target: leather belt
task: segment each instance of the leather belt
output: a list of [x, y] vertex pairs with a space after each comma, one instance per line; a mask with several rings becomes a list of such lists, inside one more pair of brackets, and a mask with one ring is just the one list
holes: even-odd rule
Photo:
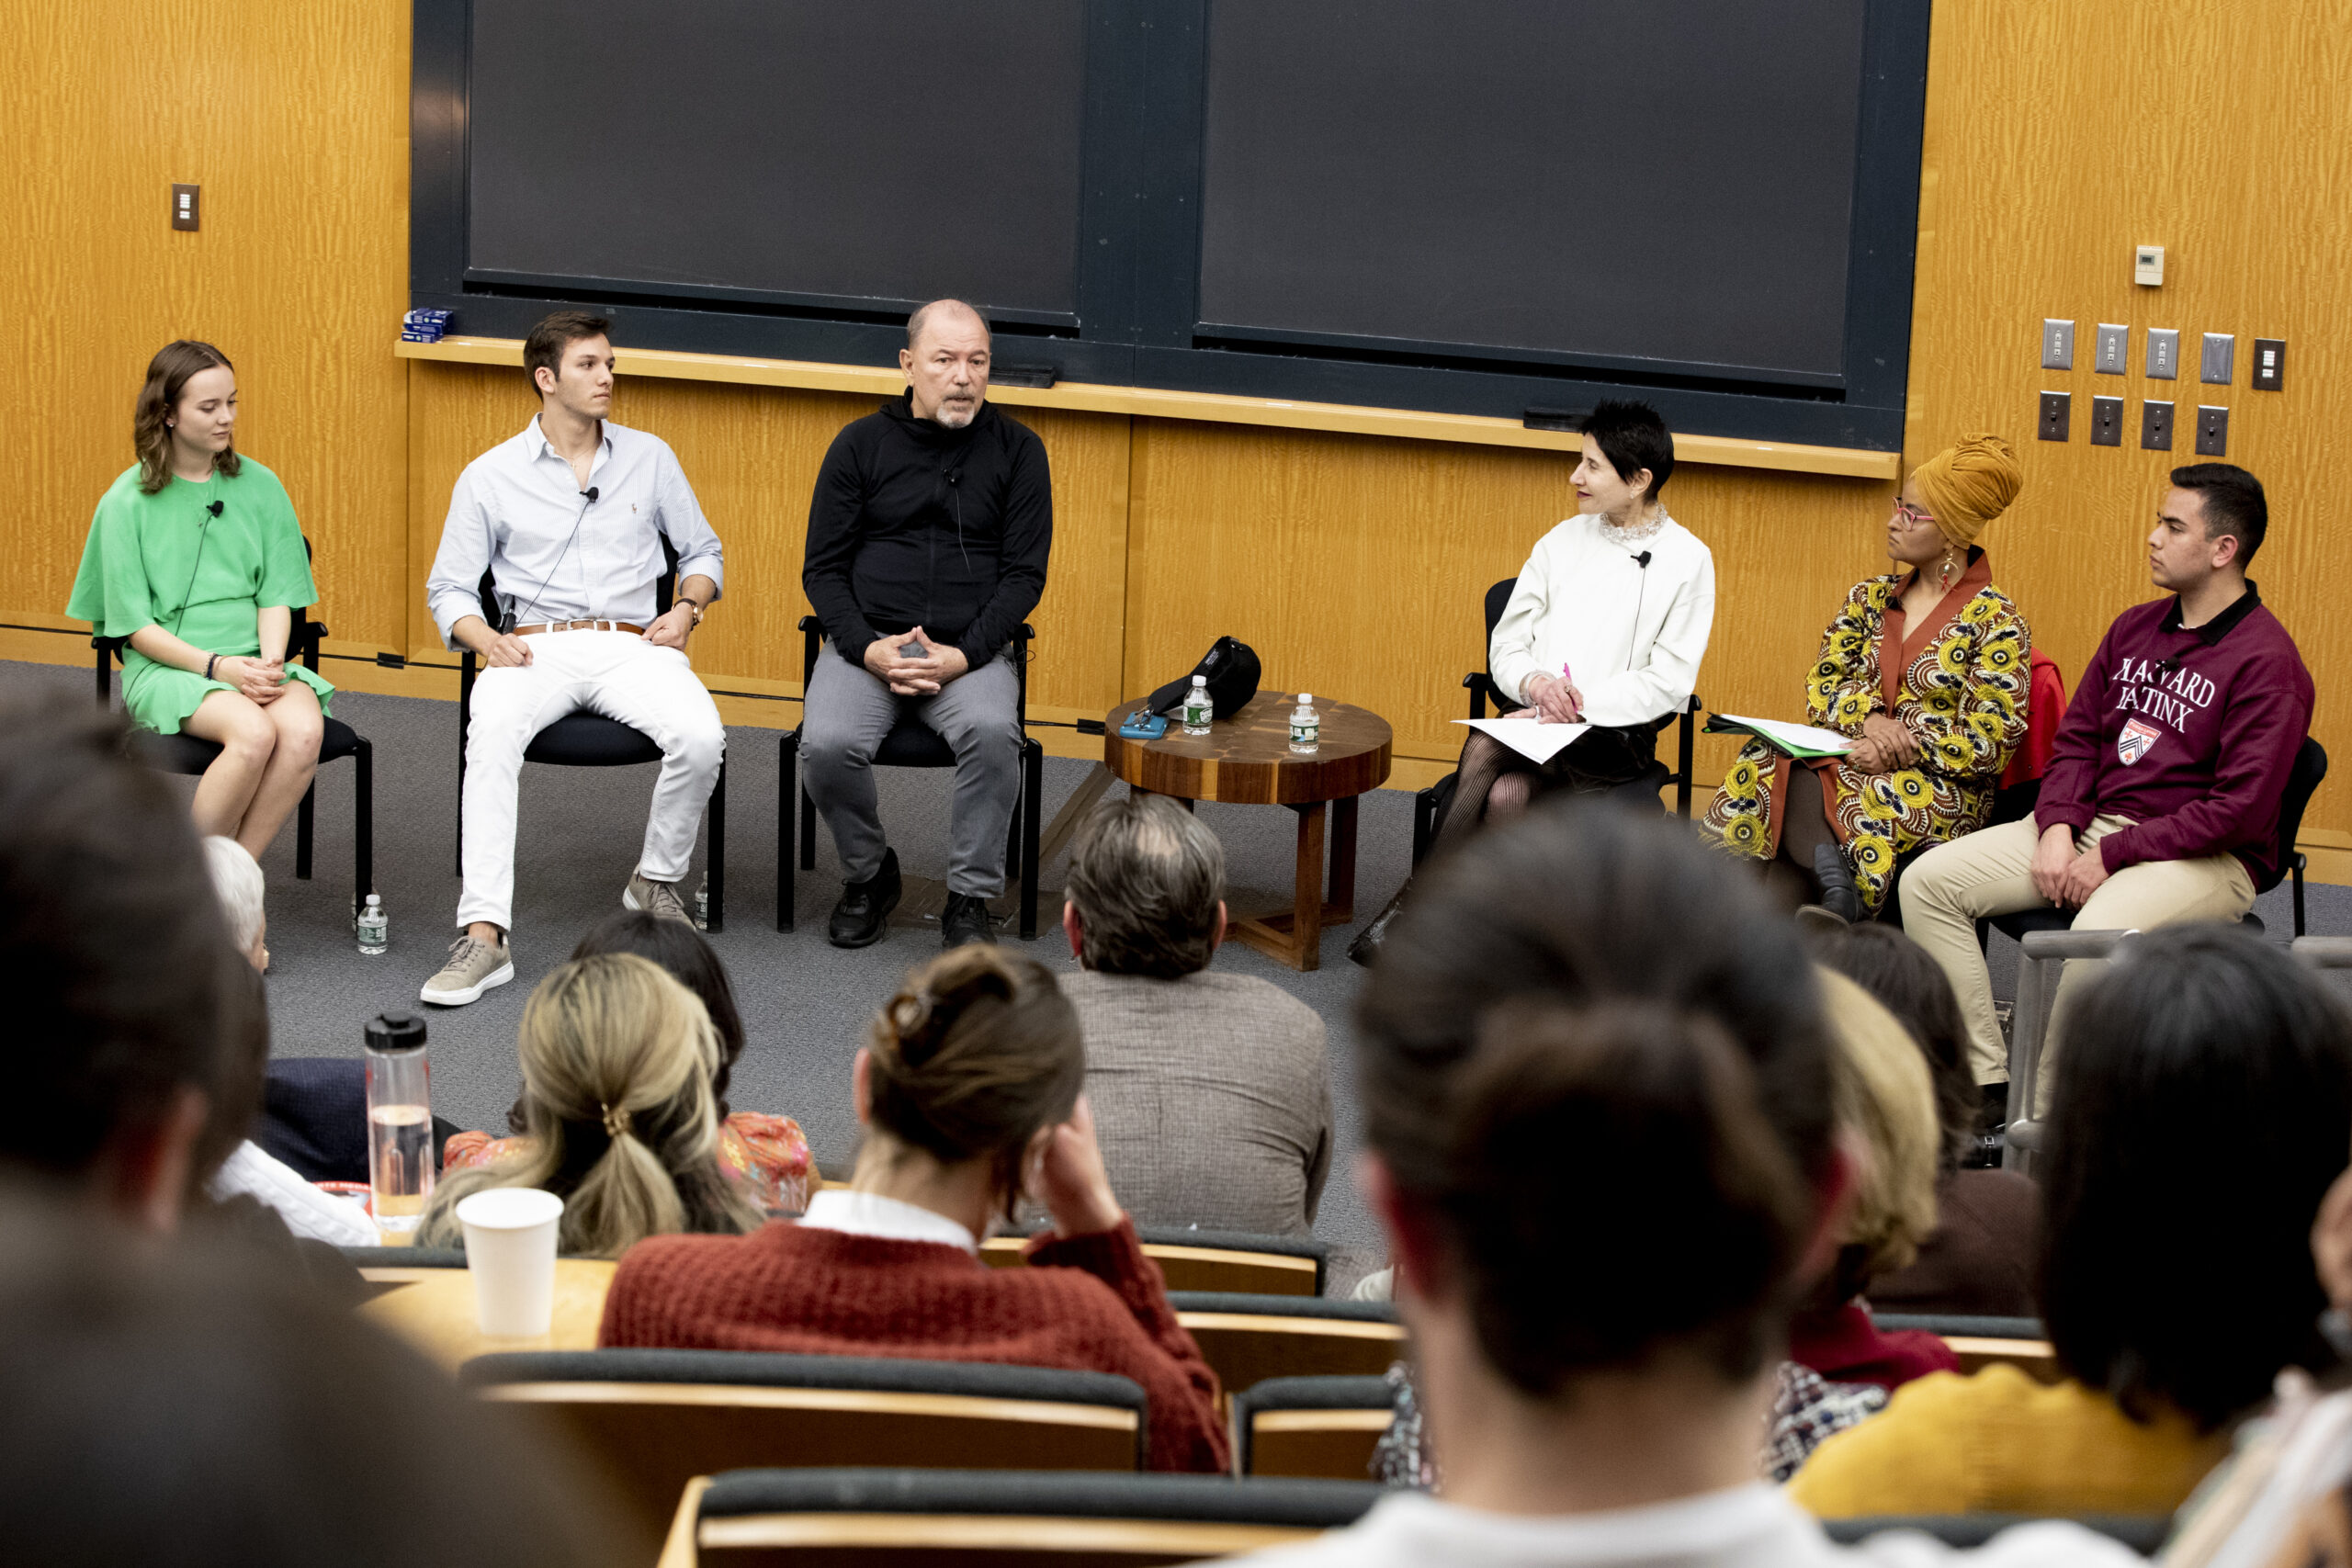
[[516, 626], [514, 635], [526, 636], [577, 630], [617, 631], [643, 635], [644, 628], [634, 624], [616, 621], [591, 619]]

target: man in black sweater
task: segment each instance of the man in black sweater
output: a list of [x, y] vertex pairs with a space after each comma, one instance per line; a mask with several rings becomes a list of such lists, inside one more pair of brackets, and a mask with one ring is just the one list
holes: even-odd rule
[[913, 313], [900, 358], [909, 391], [841, 431], [825, 457], [812, 500], [802, 581], [827, 638], [806, 694], [799, 750], [808, 792], [832, 834], [847, 883], [828, 925], [831, 942], [854, 948], [878, 941], [901, 894], [899, 863], [882, 831], [870, 761], [901, 715], [914, 716], [946, 741], [956, 756], [947, 901], [941, 919], [946, 946], [991, 938], [986, 901], [1002, 891], [1004, 843], [1019, 785], [1018, 679], [1007, 645], [1043, 593], [1051, 539], [1051, 496], [1046, 452], [1037, 435], [986, 403], [991, 333], [978, 312], [960, 300], [938, 299]]

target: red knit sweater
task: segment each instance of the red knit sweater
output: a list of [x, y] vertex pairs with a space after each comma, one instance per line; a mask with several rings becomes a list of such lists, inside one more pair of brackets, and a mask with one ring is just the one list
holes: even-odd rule
[[1032, 1242], [1026, 1269], [995, 1270], [955, 1246], [863, 1236], [777, 1221], [744, 1236], [665, 1235], [642, 1240], [623, 1258], [605, 1303], [600, 1346], [770, 1350], [807, 1354], [899, 1356], [1106, 1371], [1141, 1384], [1148, 1399], [1148, 1461], [1152, 1470], [1222, 1472], [1228, 1468], [1227, 1438], [1217, 1416], [1218, 1382], [1167, 1300], [1159, 1269], [1142, 1251], [1131, 1221], [1110, 1232]]

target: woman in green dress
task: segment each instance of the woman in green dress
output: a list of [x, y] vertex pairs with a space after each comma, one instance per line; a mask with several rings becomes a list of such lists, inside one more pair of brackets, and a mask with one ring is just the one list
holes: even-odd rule
[[274, 474], [233, 447], [237, 400], [233, 369], [226, 356], [208, 344], [182, 340], [165, 346], [151, 362], [133, 420], [138, 462], [116, 479], [98, 504], [66, 615], [92, 623], [98, 636], [125, 638], [122, 689], [127, 710], [139, 726], [164, 734], [187, 731], [222, 748], [195, 791], [194, 816], [199, 834], [228, 836], [259, 858], [311, 785], [333, 686], [286, 657], [294, 611], [317, 599], [307, 553], [288, 494]]

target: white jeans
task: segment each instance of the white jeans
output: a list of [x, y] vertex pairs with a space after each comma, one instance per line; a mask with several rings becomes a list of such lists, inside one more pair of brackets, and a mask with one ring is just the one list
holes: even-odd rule
[[637, 872], [650, 880], [678, 883], [686, 874], [702, 816], [723, 758], [725, 732], [714, 703], [682, 650], [653, 646], [634, 633], [582, 630], [534, 635], [523, 639], [533, 654], [531, 665], [483, 670], [473, 686], [463, 803], [464, 843], [458, 927], [482, 920], [511, 931], [518, 776], [526, 748], [540, 729], [582, 707], [634, 728], [659, 745], [663, 754]]

